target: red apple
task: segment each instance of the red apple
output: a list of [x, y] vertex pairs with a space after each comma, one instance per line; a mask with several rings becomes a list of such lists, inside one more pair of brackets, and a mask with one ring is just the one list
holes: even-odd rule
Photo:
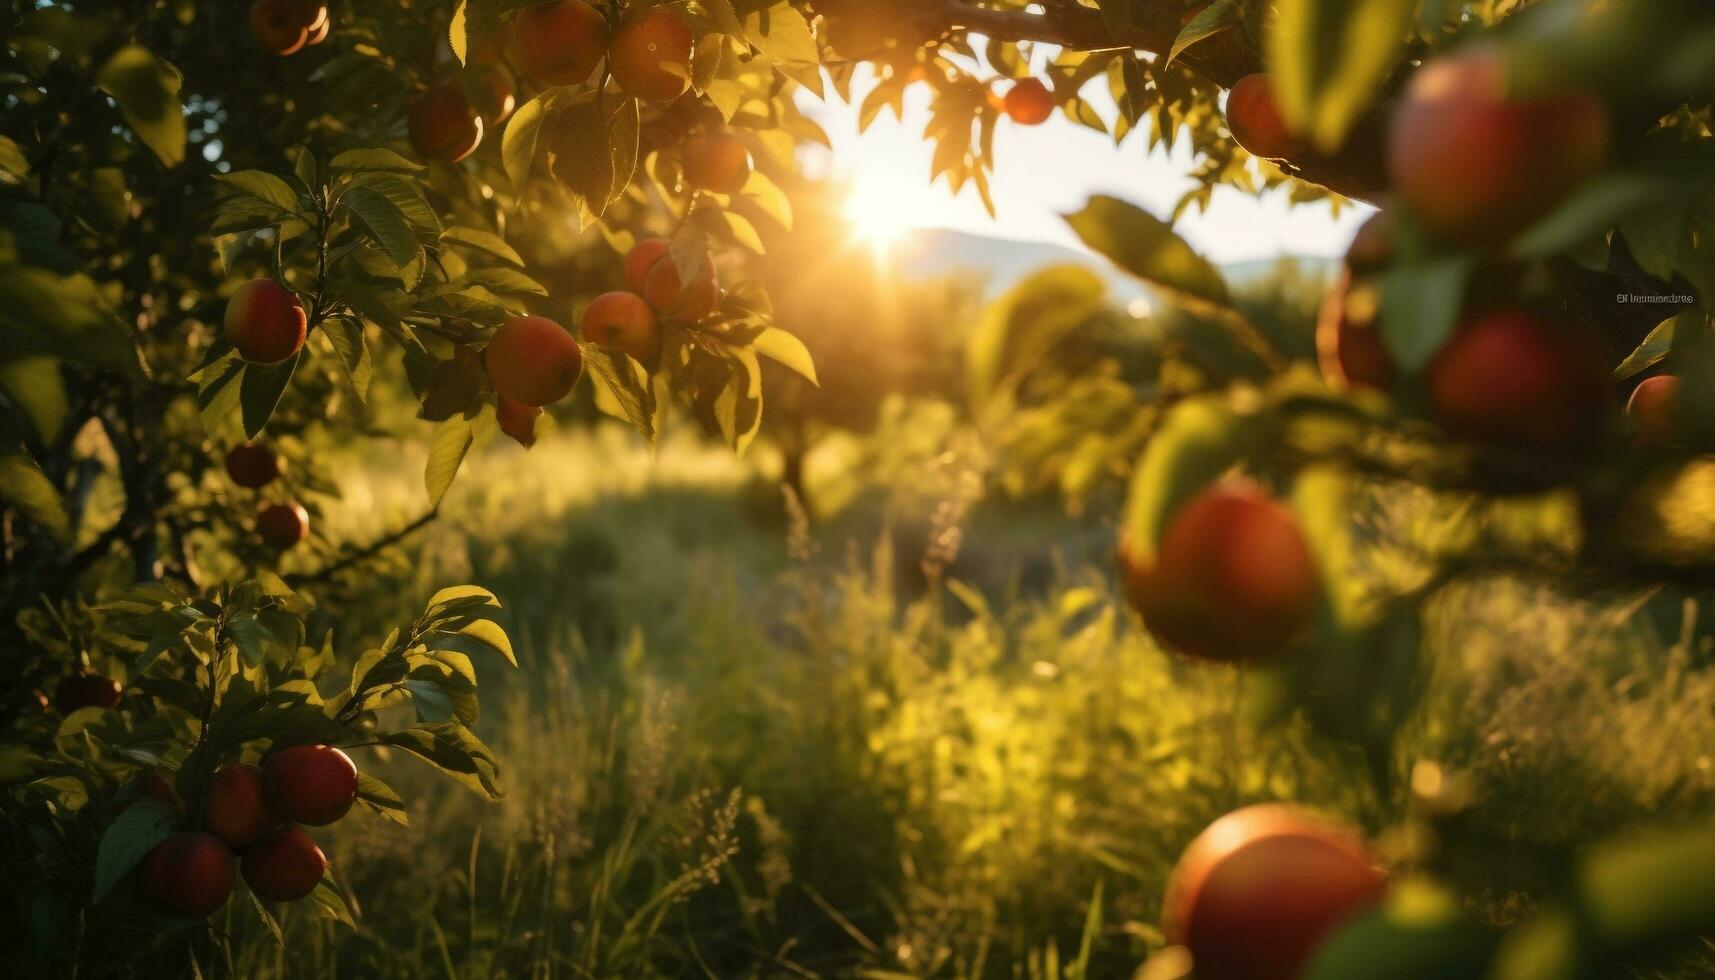
[[689, 23], [668, 7], [655, 6], [629, 19], [614, 33], [609, 52], [609, 66], [615, 80], [626, 93], [640, 99], [658, 102], [670, 102], [688, 89], [693, 36]]
[[278, 813], [288, 820], [313, 826], [322, 826], [335, 822], [348, 812], [356, 799], [358, 783], [358, 771], [349, 756], [338, 748], [316, 744], [295, 746], [278, 751], [269, 756], [263, 765], [263, 775], [269, 799]]
[[[625, 353], [636, 360], [647, 363], [659, 352], [660, 332], [655, 313], [641, 297], [628, 292], [609, 292], [594, 299], [584, 313], [580, 323], [580, 329], [585, 339], [600, 346]], [[670, 260], [657, 264], [657, 272], [650, 274], [653, 281], [661, 265], [672, 265]]]
[[1478, 47], [1432, 61], [1417, 72], [1393, 118], [1388, 147], [1388, 169], [1394, 193], [1430, 230], [1454, 242], [1488, 246], [1507, 240], [1546, 214], [1578, 185], [1605, 166], [1610, 146], [1610, 123], [1606, 106], [1589, 92], [1567, 91], [1520, 98], [1509, 92], [1508, 66], [1500, 49]]
[[251, 844], [281, 822], [268, 801], [260, 768], [250, 764], [228, 764], [217, 771], [209, 784], [204, 810], [205, 828], [235, 849], [241, 849]]
[[208, 833], [174, 833], [151, 850], [142, 863], [142, 879], [147, 893], [158, 902], [186, 916], [201, 917], [212, 913], [225, 903], [234, 886], [234, 859], [226, 844]]
[[262, 541], [276, 550], [284, 551], [296, 545], [306, 537], [309, 529], [309, 516], [307, 510], [296, 502], [268, 505], [259, 512], [256, 523], [256, 532]]
[[669, 239], [659, 238], [652, 238], [639, 241], [627, 255], [625, 261], [625, 277], [628, 289], [634, 293], [642, 294], [649, 273], [657, 263], [668, 255], [670, 244]]
[[308, 26], [294, 0], [256, 0], [249, 10], [249, 23], [254, 38], [265, 51], [278, 56], [288, 56], [300, 50], [308, 40]]
[[1236, 141], [1250, 153], [1259, 157], [1281, 159], [1298, 156], [1305, 152], [1306, 146], [1303, 140], [1290, 131], [1281, 112], [1271, 78], [1265, 73], [1256, 73], [1240, 78], [1229, 91], [1226, 109], [1228, 127]]
[[1479, 314], [1463, 323], [1430, 362], [1425, 377], [1434, 419], [1451, 434], [1499, 448], [1543, 452], [1570, 452], [1589, 447], [1599, 434], [1613, 397], [1608, 365], [1597, 339], [1579, 327], [1553, 324], [1528, 311], [1505, 309]]
[[1673, 445], [1680, 440], [1679, 421], [1680, 379], [1674, 375], [1661, 374], [1644, 379], [1634, 389], [1626, 405], [1626, 413], [1637, 428], [1637, 442], [1642, 445], [1654, 447]]
[[408, 134], [416, 154], [425, 159], [456, 163], [470, 155], [480, 143], [484, 134], [483, 119], [471, 105], [461, 86], [447, 81], [431, 87], [413, 102], [408, 112]]
[[224, 325], [229, 341], [243, 359], [258, 363], [279, 363], [297, 354], [304, 344], [307, 328], [307, 315], [296, 294], [272, 279], [258, 278], [245, 283], [229, 298], [224, 317]]
[[670, 258], [656, 263], [646, 278], [643, 296], [647, 304], [671, 319], [695, 322], [706, 318], [713, 312], [719, 299], [718, 279], [711, 259], [705, 254], [702, 264], [689, 283], [682, 283], [678, 267]]
[[503, 396], [497, 396], [497, 421], [501, 431], [527, 449], [534, 445], [536, 438], [535, 428], [537, 420], [543, 413], [543, 408], [523, 405]]
[[1379, 902], [1388, 882], [1354, 832], [1282, 805], [1259, 805], [1237, 810], [1212, 823], [1185, 850], [1170, 877], [1164, 901], [1163, 921], [1167, 942], [1188, 948], [1197, 980], [1297, 980], [1321, 942], [1346, 921]]
[[241, 869], [245, 882], [257, 897], [271, 901], [294, 901], [308, 896], [322, 879], [327, 862], [324, 854], [311, 836], [300, 827], [289, 825], [278, 829], [260, 840], [242, 856]]
[[554, 403], [569, 395], [582, 374], [582, 352], [574, 338], [555, 321], [539, 316], [523, 316], [507, 320], [495, 332], [485, 352], [486, 367], [495, 392], [522, 405], [539, 408]]
[[1293, 513], [1262, 490], [1242, 483], [1206, 488], [1186, 502], [1168, 521], [1153, 562], [1140, 559], [1133, 549], [1122, 547], [1121, 557], [1127, 594], [1147, 628], [1164, 646], [1193, 657], [1220, 662], [1240, 662], [1267, 659], [1290, 653], [1311, 623], [1321, 590], [1317, 570]]
[[110, 710], [117, 706], [121, 697], [122, 689], [119, 683], [111, 678], [97, 674], [75, 674], [67, 677], [59, 682], [55, 692], [55, 705], [63, 715], [83, 708], [96, 707]]
[[736, 138], [723, 133], [695, 135], [686, 141], [683, 150], [683, 170], [686, 182], [693, 188], [728, 195], [736, 194], [744, 187], [752, 171], [752, 161], [748, 150]]
[[278, 454], [263, 446], [255, 443], [242, 443], [230, 449], [225, 458], [225, 466], [230, 478], [237, 486], [254, 489], [268, 485], [282, 474], [283, 464]]
[[1019, 125], [1032, 126], [1045, 122], [1053, 113], [1056, 107], [1055, 97], [1040, 79], [1032, 77], [1022, 79], [1013, 84], [1007, 92], [1002, 102], [1002, 109], [1011, 120]]
[[542, 85], [573, 85], [588, 81], [607, 50], [609, 33], [607, 21], [594, 7], [582, 0], [555, 0], [521, 9], [514, 24], [514, 52], [518, 66]]

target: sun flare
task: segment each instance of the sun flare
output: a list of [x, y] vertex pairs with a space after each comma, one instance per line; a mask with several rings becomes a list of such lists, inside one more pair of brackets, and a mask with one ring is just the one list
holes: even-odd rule
[[855, 236], [879, 248], [893, 244], [919, 225], [924, 216], [920, 200], [922, 190], [886, 174], [872, 175], [860, 174], [853, 181], [847, 196], [844, 212]]

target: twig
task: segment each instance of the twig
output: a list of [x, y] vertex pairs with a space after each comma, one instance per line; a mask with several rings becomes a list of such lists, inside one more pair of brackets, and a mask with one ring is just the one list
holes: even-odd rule
[[311, 573], [302, 573], [285, 577], [288, 584], [296, 586], [327, 581], [344, 569], [374, 556], [386, 548], [396, 544], [427, 525], [438, 516], [438, 510], [430, 510], [404, 526], [361, 548], [349, 552], [340, 558]]

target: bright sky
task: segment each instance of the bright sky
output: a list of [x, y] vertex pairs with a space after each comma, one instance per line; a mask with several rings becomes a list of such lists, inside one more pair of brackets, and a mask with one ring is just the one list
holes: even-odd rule
[[[855, 106], [841, 103], [831, 94], [827, 104], [806, 98], [801, 105], [830, 133], [834, 154], [812, 154], [805, 163], [853, 186], [852, 214], [880, 236], [917, 227], [950, 228], [998, 238], [1047, 241], [1080, 247], [1059, 215], [1078, 210], [1091, 194], [1104, 193], [1124, 198], [1165, 219], [1181, 195], [1195, 183], [1187, 177], [1193, 157], [1183, 143], [1170, 155], [1158, 150], [1147, 154], [1140, 134], [1116, 149], [1110, 137], [1075, 124], [1058, 113], [1040, 127], [1020, 127], [1003, 118], [997, 125], [995, 150], [998, 161], [991, 185], [998, 215], [991, 219], [972, 188], [954, 198], [943, 181], [927, 185], [932, 149], [922, 136], [930, 96], [922, 84], [909, 88], [903, 123], [886, 110], [865, 134], [857, 133]], [[1281, 191], [1258, 198], [1230, 188], [1217, 189], [1207, 213], [1189, 212], [1177, 230], [1200, 252], [1220, 264], [1281, 256], [1336, 256], [1342, 254], [1368, 208], [1348, 208], [1336, 219], [1327, 204], [1289, 206]], [[1106, 97], [1105, 88], [1091, 84], [1086, 93], [1093, 100]], [[1104, 118], [1111, 118], [1111, 104], [1095, 103]]]

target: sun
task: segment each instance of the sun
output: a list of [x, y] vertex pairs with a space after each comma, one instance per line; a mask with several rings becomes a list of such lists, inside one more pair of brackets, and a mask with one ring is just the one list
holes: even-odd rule
[[855, 236], [878, 248], [893, 244], [920, 226], [925, 214], [921, 199], [922, 189], [891, 174], [860, 173], [852, 180], [843, 210]]

